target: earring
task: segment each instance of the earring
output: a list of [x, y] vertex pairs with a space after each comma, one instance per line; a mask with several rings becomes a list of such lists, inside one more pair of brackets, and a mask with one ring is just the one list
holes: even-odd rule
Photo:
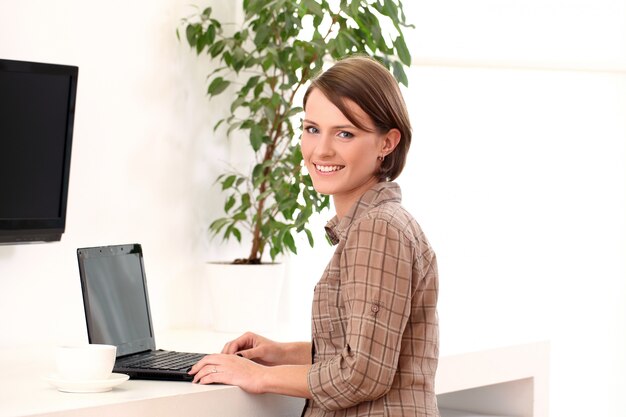
[[381, 162], [383, 162], [385, 157], [384, 155], [380, 155], [382, 156], [378, 156], [377, 159]]

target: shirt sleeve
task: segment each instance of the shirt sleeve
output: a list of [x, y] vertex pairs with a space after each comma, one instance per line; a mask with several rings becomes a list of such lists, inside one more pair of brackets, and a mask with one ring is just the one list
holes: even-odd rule
[[414, 246], [402, 231], [391, 225], [385, 219], [364, 219], [353, 226], [348, 234], [346, 244], [342, 254], [340, 275], [341, 281], [341, 295], [345, 305], [346, 325], [346, 341], [341, 353], [329, 360], [313, 364], [308, 376], [309, 387], [315, 401], [325, 410], [335, 410], [351, 407], [361, 402], [374, 400], [386, 394], [390, 389], [396, 373], [400, 353], [402, 337], [411, 309], [412, 278]]

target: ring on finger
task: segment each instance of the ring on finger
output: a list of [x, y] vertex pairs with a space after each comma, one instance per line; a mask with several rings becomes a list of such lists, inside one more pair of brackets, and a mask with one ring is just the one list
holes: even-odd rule
[[216, 367], [215, 366], [211, 369], [211, 373], [216, 373], [218, 372]]

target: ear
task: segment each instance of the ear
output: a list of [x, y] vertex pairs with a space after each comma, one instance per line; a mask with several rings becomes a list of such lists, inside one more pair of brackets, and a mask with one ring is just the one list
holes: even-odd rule
[[399, 130], [395, 128], [388, 130], [383, 139], [381, 151], [381, 155], [386, 156], [393, 152], [399, 143], [401, 138], [401, 134]]

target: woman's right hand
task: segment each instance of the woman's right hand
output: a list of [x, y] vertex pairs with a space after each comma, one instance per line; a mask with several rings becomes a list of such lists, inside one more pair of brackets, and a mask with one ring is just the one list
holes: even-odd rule
[[271, 366], [285, 364], [285, 356], [284, 351], [286, 344], [276, 342], [251, 332], [247, 332], [241, 336], [225, 344], [222, 353], [227, 354], [237, 354], [260, 364]]

